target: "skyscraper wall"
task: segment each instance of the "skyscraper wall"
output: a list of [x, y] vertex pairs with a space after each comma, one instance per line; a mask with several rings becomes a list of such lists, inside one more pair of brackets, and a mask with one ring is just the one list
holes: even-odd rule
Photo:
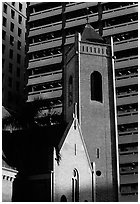
[[[18, 111], [21, 104], [25, 98], [25, 94], [24, 90], [26, 83], [26, 76], [25, 71], [26, 73], [25, 56], [25, 43], [26, 21], [26, 2], [3, 2], [2, 5], [2, 105], [5, 107], [2, 112], [3, 117], [5, 116], [5, 108], [6, 108], [9, 112]], [[12, 191], [12, 184], [17, 171], [12, 169], [3, 159], [2, 162], [2, 173], [3, 177], [2, 188], [2, 201], [7, 201], [7, 202], [11, 201]]]
[[3, 8], [2, 13], [2, 63], [2, 103], [7, 109], [16, 111], [24, 99], [24, 91], [26, 80], [25, 73], [26, 69], [25, 60], [25, 43], [26, 21], [26, 3], [24, 2], [3, 2], [2, 4]]

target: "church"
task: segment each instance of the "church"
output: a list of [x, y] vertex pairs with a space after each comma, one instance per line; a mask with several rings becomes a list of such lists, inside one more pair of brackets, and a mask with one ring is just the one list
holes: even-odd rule
[[[99, 202], [113, 202], [118, 201], [118, 188], [117, 153], [116, 149], [117, 145], [115, 119], [115, 113], [112, 58], [112, 51], [110, 43], [106, 43], [103, 39], [88, 22], [82, 34], [77, 33], [75, 36], [75, 42], [65, 53], [63, 72], [63, 116], [64, 124], [47, 127], [41, 129], [33, 130], [35, 134], [31, 134], [32, 130], [29, 132], [17, 131], [13, 131], [14, 138], [18, 138], [18, 136], [26, 135], [26, 140], [18, 143], [19, 159], [14, 153], [12, 158], [16, 157], [19, 168], [19, 171], [13, 183], [13, 190], [12, 201], [25, 202], [48, 202]], [[60, 157], [58, 162], [57, 156], [59, 150]], [[22, 164], [19, 162], [22, 157]], [[8, 135], [12, 133], [4, 133]]]

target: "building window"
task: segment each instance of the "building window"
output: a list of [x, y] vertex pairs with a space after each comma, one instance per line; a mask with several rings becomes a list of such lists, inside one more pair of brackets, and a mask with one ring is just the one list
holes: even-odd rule
[[97, 101], [102, 102], [102, 78], [101, 74], [97, 71], [94, 71], [91, 75], [91, 100], [93, 100]]
[[9, 55], [10, 59], [13, 59], [13, 50], [11, 48], [9, 51]]
[[19, 14], [18, 21], [20, 25], [22, 22], [22, 18]]
[[19, 10], [21, 13], [22, 9], [22, 5], [23, 4], [19, 3]]
[[20, 65], [21, 59], [21, 55], [17, 54], [17, 63], [19, 63]]
[[14, 43], [14, 37], [10, 35], [10, 43], [13, 47]]
[[5, 26], [6, 28], [7, 20], [4, 16], [3, 19], [3, 26]]
[[2, 54], [4, 54], [5, 50], [5, 46], [6, 45], [2, 44]]
[[12, 73], [13, 69], [13, 64], [9, 63], [9, 73]]
[[69, 79], [68, 92], [68, 103], [70, 107], [73, 102], [73, 78], [71, 75]]
[[12, 78], [10, 76], [8, 79], [8, 86], [11, 87], [12, 87]]
[[16, 72], [18, 78], [19, 76], [20, 78], [20, 69], [21, 68], [17, 67], [17, 74]]
[[13, 33], [14, 29], [14, 25], [11, 21], [10, 28], [10, 29]]
[[6, 38], [6, 33], [3, 29], [2, 31], [2, 39], [5, 40]]
[[20, 28], [18, 28], [18, 36], [21, 37], [21, 32], [22, 32]]
[[61, 202], [67, 202], [67, 199], [65, 195], [62, 195], [60, 201]]
[[20, 51], [21, 49], [21, 43], [18, 39], [17, 46], [17, 47]]
[[4, 13], [7, 13], [7, 6], [8, 5], [4, 4], [3, 9]]
[[77, 170], [78, 169], [74, 169], [73, 173], [72, 184], [72, 202], [79, 202], [79, 174]]
[[12, 5], [15, 6], [15, 2], [12, 2]]
[[15, 11], [11, 10], [11, 18], [14, 19], [15, 15]]

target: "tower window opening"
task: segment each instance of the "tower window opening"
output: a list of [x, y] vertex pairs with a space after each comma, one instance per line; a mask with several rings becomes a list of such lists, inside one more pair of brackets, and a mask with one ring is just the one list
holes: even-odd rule
[[91, 75], [91, 100], [93, 100], [98, 101], [102, 103], [102, 78], [101, 74], [97, 71], [94, 71]]

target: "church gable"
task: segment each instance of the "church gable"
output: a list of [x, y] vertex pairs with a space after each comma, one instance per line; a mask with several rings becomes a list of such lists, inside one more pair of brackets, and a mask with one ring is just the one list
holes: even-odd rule
[[[55, 170], [54, 168], [55, 176], [55, 201], [60, 201], [62, 195], [66, 195], [67, 201], [74, 201], [72, 202], [78, 201], [83, 202], [86, 200], [91, 201], [91, 165], [89, 161], [88, 155], [84, 143], [78, 123], [77, 119], [74, 119], [69, 128], [68, 132], [66, 131], [63, 135], [65, 139], [62, 138], [63, 142], [63, 143], [60, 150], [61, 159], [59, 165], [55, 162]], [[73, 183], [77, 177], [79, 185], [77, 188], [79, 189], [77, 193], [78, 198], [73, 194], [74, 190]]]
[[[82, 132], [79, 124], [77, 118], [73, 118], [75, 119], [70, 123], [70, 126], [68, 125], [69, 130], [66, 129], [62, 138], [60, 142], [60, 145], [62, 141], [63, 141], [63, 143], [60, 151], [61, 152], [65, 151], [69, 146], [74, 147], [74, 149], [72, 148], [70, 153], [73, 155], [73, 153], [76, 157], [77, 155], [77, 159], [81, 156], [85, 157], [84, 158], [87, 162], [89, 166], [91, 166], [89, 158], [87, 151], [82, 134]], [[63, 136], [66, 139], [64, 141], [63, 140]]]

